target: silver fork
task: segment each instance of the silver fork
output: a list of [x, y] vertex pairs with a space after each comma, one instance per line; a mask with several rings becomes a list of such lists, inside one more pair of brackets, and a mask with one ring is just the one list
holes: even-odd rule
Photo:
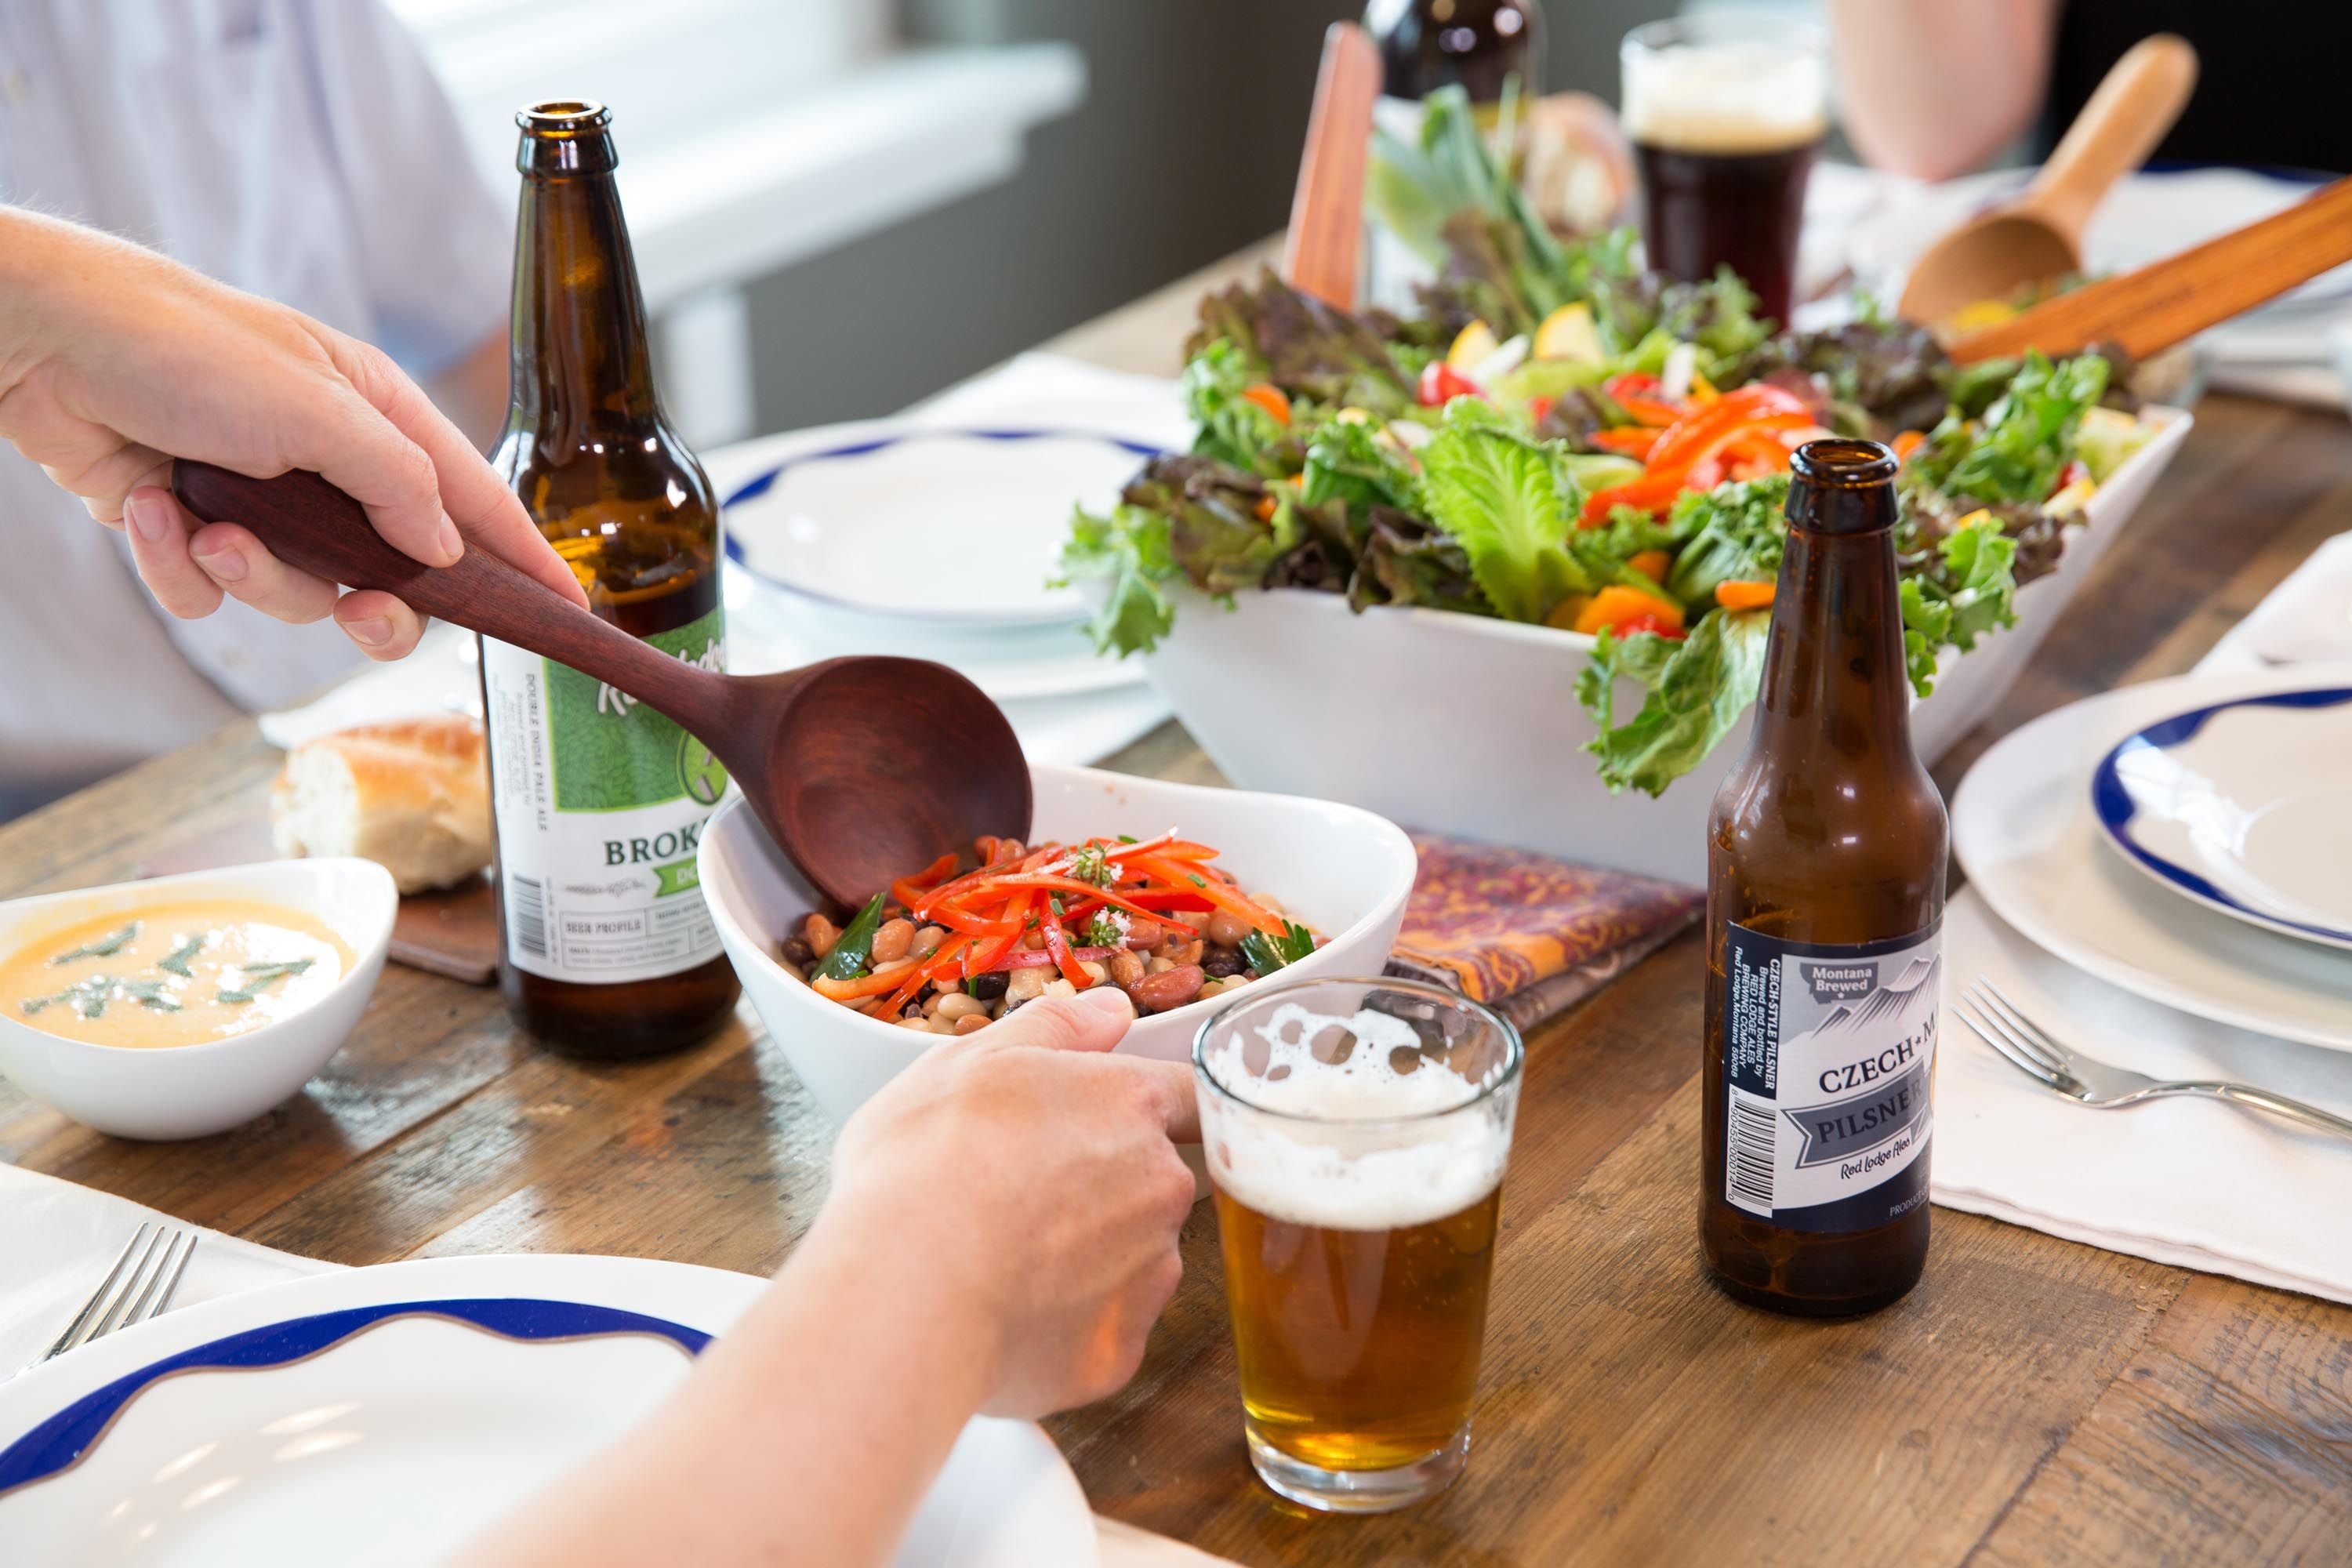
[[1979, 977], [1953, 1009], [1974, 1032], [2030, 1077], [2090, 1108], [2119, 1108], [2162, 1097], [2186, 1095], [2217, 1099], [2257, 1110], [2352, 1139], [2352, 1121], [2256, 1086], [2227, 1081], [2160, 1080], [2090, 1059], [2059, 1043], [2024, 1016], [1988, 980]]
[[30, 1364], [37, 1365], [118, 1330], [143, 1322], [166, 1311], [197, 1242], [197, 1233], [165, 1225], [142, 1222], [86, 1303], [46, 1351]]

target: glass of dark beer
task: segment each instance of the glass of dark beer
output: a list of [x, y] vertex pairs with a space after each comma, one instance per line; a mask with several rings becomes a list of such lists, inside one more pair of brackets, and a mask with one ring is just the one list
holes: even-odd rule
[[1759, 313], [1789, 324], [1807, 177], [1828, 129], [1829, 57], [1826, 38], [1819, 30], [1800, 23], [1753, 15], [1717, 14], [1661, 21], [1632, 30], [1622, 44], [1622, 121], [1634, 147], [1642, 190], [1643, 230], [1650, 266], [1678, 279], [1698, 281], [1727, 264], [1758, 295]]
[[1280, 1495], [1326, 1512], [1381, 1512], [1423, 1500], [1458, 1477], [1466, 1458], [1504, 1174], [1514, 1123], [1522, 1048], [1515, 1028], [1491, 1011], [1439, 988], [1402, 980], [1318, 980], [1257, 984], [1203, 1025], [1193, 1049], [1206, 1163], [1214, 1194], [1251, 1459], [1260, 1477]]

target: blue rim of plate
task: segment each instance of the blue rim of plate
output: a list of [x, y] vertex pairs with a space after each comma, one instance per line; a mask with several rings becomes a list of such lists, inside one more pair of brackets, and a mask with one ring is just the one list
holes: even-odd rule
[[[910, 428], [797, 454], [776, 463], [739, 484], [721, 502], [726, 509], [763, 496], [791, 469], [814, 463], [862, 457], [899, 445], [926, 440], [958, 439], [1005, 442], [1052, 439], [1087, 441], [1118, 449], [1146, 461], [1166, 455], [1168, 448], [1159, 445], [1095, 431], [1038, 427], [942, 427]], [[760, 571], [750, 560], [733, 529], [725, 530], [723, 546], [727, 558], [760, 581], [787, 594], [849, 612], [868, 615], [881, 614], [869, 605], [824, 594]], [[914, 611], [891, 611], [890, 617], [954, 624], [1005, 624], [1008, 617]], [[1055, 615], [1017, 617], [1023, 623], [1053, 622], [1063, 617]]]
[[698, 1355], [713, 1336], [663, 1319], [598, 1305], [530, 1298], [464, 1298], [383, 1303], [294, 1318], [227, 1335], [149, 1363], [70, 1402], [0, 1451], [0, 1498], [71, 1468], [100, 1441], [127, 1406], [151, 1386], [178, 1373], [206, 1370], [255, 1371], [286, 1366], [323, 1352], [386, 1321], [419, 1316], [451, 1321], [520, 1342], [624, 1335], [649, 1335], [673, 1342], [688, 1355]]
[[2242, 698], [2219, 702], [2141, 727], [2108, 751], [2094, 771], [2090, 790], [2094, 816], [2110, 843], [2152, 877], [2194, 900], [2256, 925], [2352, 947], [2352, 931], [2295, 921], [2247, 906], [2203, 876], [2146, 847], [2129, 832], [2137, 809], [2120, 775], [2121, 759], [2143, 750], [2166, 750], [2188, 742], [2221, 713], [2253, 706], [2316, 710], [2352, 702], [2352, 687], [2337, 687]]

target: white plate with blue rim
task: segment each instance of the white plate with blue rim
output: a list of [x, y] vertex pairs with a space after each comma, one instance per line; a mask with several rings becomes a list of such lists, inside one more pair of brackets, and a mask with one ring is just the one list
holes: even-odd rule
[[1025, 426], [954, 428], [900, 419], [819, 426], [762, 443], [757, 466], [725, 487], [729, 558], [791, 602], [800, 619], [820, 637], [864, 623], [930, 637], [1039, 632], [1067, 635], [1088, 613], [1076, 591], [1055, 584], [1072, 507], [1107, 510], [1143, 463], [1162, 449], [1149, 439], [1087, 431]]
[[2352, 1051], [2352, 952], [2319, 942], [2291, 941], [2159, 888], [2110, 847], [2094, 809], [2088, 781], [2104, 758], [2127, 737], [2168, 717], [2233, 700], [2352, 684], [2352, 665], [2174, 677], [2100, 693], [2042, 716], [2001, 738], [1972, 766], [1949, 803], [1954, 852], [1972, 889], [2004, 922], [2052, 954], [2133, 994], [2219, 1023], [2334, 1049]]
[[[676, 1388], [710, 1337], [733, 1323], [766, 1284], [748, 1276], [654, 1260], [574, 1257], [483, 1257], [422, 1260], [316, 1275], [185, 1307], [26, 1372], [0, 1391], [0, 1558], [31, 1565], [135, 1563], [145, 1568], [406, 1565], [434, 1562], [541, 1485], [619, 1436]], [[1076, 1479], [1043, 1432], [1033, 1424], [978, 1418], [966, 1428], [893, 1561], [900, 1568], [1099, 1568], [1094, 1522]]]
[[2093, 814], [2110, 844], [2132, 865], [2167, 890], [2251, 925], [2312, 942], [2352, 949], [2352, 685], [2336, 684], [2212, 701], [2139, 727], [2108, 751], [2092, 774]]

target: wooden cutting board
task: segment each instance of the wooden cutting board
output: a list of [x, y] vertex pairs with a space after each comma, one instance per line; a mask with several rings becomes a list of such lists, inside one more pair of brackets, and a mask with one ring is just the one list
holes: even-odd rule
[[[457, 889], [409, 895], [401, 899], [389, 946], [389, 957], [409, 966], [469, 984], [488, 984], [496, 979], [498, 946], [496, 908], [487, 874]], [[134, 869], [134, 877], [146, 878], [277, 859], [266, 821], [253, 820], [173, 845], [146, 858]]]

